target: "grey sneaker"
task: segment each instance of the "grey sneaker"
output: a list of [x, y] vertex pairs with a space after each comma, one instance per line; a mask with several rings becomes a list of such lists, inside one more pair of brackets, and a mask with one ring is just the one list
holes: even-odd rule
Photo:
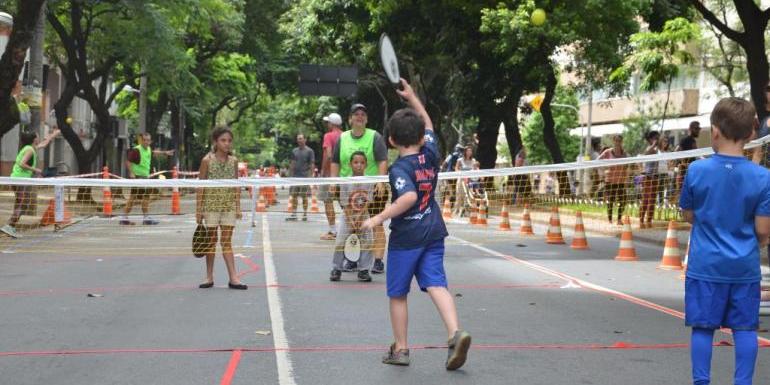
[[387, 353], [382, 357], [382, 363], [392, 365], [405, 366], [409, 366], [410, 362], [409, 351], [410, 350], [406, 349], [395, 351], [395, 342], [390, 347]]
[[357, 277], [359, 281], [364, 282], [371, 282], [372, 280], [368, 270], [361, 270], [360, 272], [359, 270]]
[[330, 281], [340, 281], [341, 277], [341, 271], [336, 269], [333, 269], [330, 274]]
[[19, 238], [21, 237], [17, 232], [14, 226], [6, 225], [0, 228], [0, 232], [1, 231], [10, 236], [13, 238]]
[[458, 330], [452, 339], [448, 341], [448, 355], [446, 363], [446, 370], [455, 370], [463, 366], [467, 358], [467, 354], [471, 344], [471, 335], [467, 332], [462, 330]]

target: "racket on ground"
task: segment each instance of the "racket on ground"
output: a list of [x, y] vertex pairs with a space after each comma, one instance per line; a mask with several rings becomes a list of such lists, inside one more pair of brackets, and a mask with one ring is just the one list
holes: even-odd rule
[[355, 234], [351, 234], [346, 238], [343, 252], [346, 259], [352, 262], [357, 262], [360, 258], [361, 250], [361, 246], [359, 237]]
[[400, 74], [397, 56], [391, 41], [387, 34], [383, 33], [380, 38], [379, 43], [380, 58], [385, 72], [390, 82], [396, 85], [400, 85]]

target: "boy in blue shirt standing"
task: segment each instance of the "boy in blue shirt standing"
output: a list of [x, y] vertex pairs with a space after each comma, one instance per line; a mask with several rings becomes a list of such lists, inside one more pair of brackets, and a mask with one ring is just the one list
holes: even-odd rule
[[743, 147], [752, 138], [756, 122], [756, 112], [751, 102], [738, 98], [724, 98], [716, 105], [711, 114], [711, 126], [712, 146], [716, 154], [707, 159], [695, 161], [689, 167], [683, 185], [679, 203], [685, 219], [692, 224], [690, 252], [685, 288], [685, 323], [692, 327], [691, 354], [693, 380], [695, 385], [709, 384], [713, 337], [714, 331], [721, 327], [732, 328], [735, 345], [735, 385], [751, 385], [758, 351], [757, 330], [759, 323], [760, 280], [759, 246], [766, 244], [770, 231], [770, 173], [751, 162], [743, 155]]
[[392, 195], [392, 204], [379, 214], [367, 220], [362, 227], [370, 229], [391, 218], [386, 280], [387, 294], [390, 299], [390, 317], [395, 340], [382, 360], [384, 364], [409, 365], [409, 352], [407, 343], [408, 313], [407, 297], [413, 276], [417, 279], [420, 289], [427, 292], [436, 306], [448, 332], [448, 356], [445, 366], [448, 371], [458, 369], [465, 363], [471, 342], [470, 334], [460, 329], [454, 301], [447, 288], [447, 282], [443, 265], [444, 249], [444, 239], [448, 234], [438, 205], [434, 196], [441, 161], [432, 127], [432, 122], [425, 109], [409, 84], [401, 78], [402, 89], [398, 93], [411, 107], [396, 111], [388, 123], [388, 141], [399, 150], [399, 159], [389, 168], [389, 179]]

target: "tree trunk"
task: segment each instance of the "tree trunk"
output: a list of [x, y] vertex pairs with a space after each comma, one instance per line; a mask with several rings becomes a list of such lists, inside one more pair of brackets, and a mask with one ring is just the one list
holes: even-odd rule
[[669, 105], [671, 89], [672, 81], [672, 77], [669, 77], [667, 84], [667, 93], [662, 116], [660, 126], [661, 133], [662, 133], [667, 114], [668, 105]]
[[[543, 117], [544, 127], [543, 137], [544, 143], [550, 154], [554, 164], [564, 163], [564, 159], [557, 139], [555, 133], [555, 123], [551, 107], [551, 103], [554, 98], [558, 82], [552, 65], [549, 65], [546, 81], [546, 90], [544, 99], [541, 108], [541, 113]], [[556, 174], [559, 186], [559, 196], [565, 196], [570, 195], [571, 193], [567, 172], [563, 171]]]
[[497, 107], [494, 100], [488, 100], [481, 112], [477, 129], [477, 134], [479, 142], [475, 152], [475, 158], [480, 164], [480, 168], [485, 169], [490, 169], [495, 167], [497, 156], [497, 151], [496, 147], [497, 143], [499, 128], [501, 121]]
[[518, 88], [514, 88], [509, 98], [508, 108], [503, 111], [503, 122], [505, 126], [505, 134], [510, 154], [512, 167], [515, 163], [516, 156], [523, 146], [520, 132], [518, 124], [518, 102], [523, 94], [523, 90]]
[[19, 9], [14, 21], [14, 27], [12, 31], [5, 51], [0, 59], [0, 137], [12, 129], [19, 121], [19, 115], [15, 100], [11, 94], [22, 70], [27, 51], [32, 41], [37, 20], [45, 0], [27, 0], [19, 2]]
[[[45, 16], [46, 8], [42, 5], [38, 18], [34, 33], [34, 37], [30, 49], [29, 80], [32, 89], [42, 91], [43, 83], [43, 68], [44, 46], [46, 18]], [[41, 99], [29, 104], [31, 116], [31, 121], [29, 126], [29, 130], [43, 137], [45, 133], [41, 132], [41, 122], [42, 94], [40, 94]]]
[[551, 103], [555, 95], [557, 83], [556, 77], [552, 67], [549, 67], [546, 82], [546, 87], [545, 96], [542, 103], [540, 112], [542, 114], [544, 125], [543, 137], [545, 146], [548, 150], [554, 164], [564, 163], [563, 156], [555, 134], [555, 123], [551, 107]]
[[768, 74], [769, 68], [767, 56], [765, 52], [764, 42], [764, 38], [759, 39], [751, 39], [743, 47], [746, 53], [747, 61], [747, 68], [750, 80], [751, 96], [753, 102], [760, 120], [764, 119], [770, 112], [766, 108], [765, 88], [767, 87], [769, 78]]

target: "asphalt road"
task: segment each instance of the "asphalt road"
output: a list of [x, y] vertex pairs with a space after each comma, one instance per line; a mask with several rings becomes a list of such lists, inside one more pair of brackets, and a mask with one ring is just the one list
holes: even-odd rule
[[[204, 276], [204, 262], [189, 255], [189, 241], [195, 223], [192, 215], [162, 216], [160, 226], [119, 227], [116, 219], [89, 218], [55, 234], [44, 228], [20, 240], [0, 240], [0, 384], [421, 384], [668, 384], [689, 382], [689, 332], [681, 320], [683, 285], [678, 273], [656, 269], [662, 247], [637, 242], [638, 262], [615, 262], [618, 238], [589, 235], [590, 251], [573, 251], [567, 246], [546, 245], [541, 236], [525, 239], [515, 234], [469, 226], [458, 221], [450, 222], [445, 264], [463, 327], [472, 332], [474, 344], [467, 365], [457, 372], [444, 371], [446, 333], [429, 298], [414, 287], [410, 299], [410, 337], [412, 364], [409, 368], [382, 365], [379, 359], [391, 340], [383, 275], [375, 276], [372, 283], [357, 283], [354, 273], [344, 273], [342, 283], [328, 282], [332, 243], [318, 240], [326, 225], [322, 215], [312, 215], [309, 222], [285, 222], [283, 213], [272, 212], [259, 215], [253, 228], [248, 218], [239, 223], [234, 240], [241, 279], [251, 287], [246, 291], [228, 290], [223, 260], [217, 259], [215, 289], [197, 289]], [[732, 383], [733, 347], [717, 346], [713, 356], [713, 384]], [[754, 383], [770, 383], [770, 347], [761, 349]], [[729, 334], [719, 332], [714, 342], [731, 341]], [[770, 319], [763, 318], [762, 329], [770, 328]]]

